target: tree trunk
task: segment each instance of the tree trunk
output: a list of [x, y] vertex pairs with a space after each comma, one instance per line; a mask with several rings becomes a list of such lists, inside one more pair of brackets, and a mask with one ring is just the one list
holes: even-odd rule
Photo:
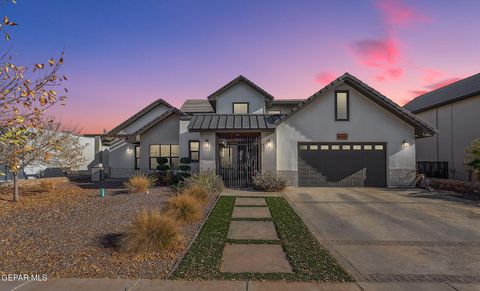
[[18, 178], [17, 173], [12, 173], [13, 177], [14, 189], [13, 201], [16, 202], [19, 200], [19, 195], [18, 182]]

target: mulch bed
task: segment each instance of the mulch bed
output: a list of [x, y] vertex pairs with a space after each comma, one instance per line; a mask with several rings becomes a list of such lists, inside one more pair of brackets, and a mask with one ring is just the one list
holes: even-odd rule
[[[16, 203], [11, 202], [11, 189], [0, 187], [0, 219], [1, 223], [0, 234], [0, 273], [46, 274], [50, 277], [128, 278], [165, 278], [199, 228], [201, 222], [183, 225], [183, 240], [169, 251], [148, 255], [134, 255], [121, 253], [118, 249], [118, 239], [137, 211], [143, 208], [161, 208], [165, 202], [172, 194], [168, 188], [154, 188], [147, 194], [127, 194], [124, 189], [119, 188], [121, 184], [101, 185], [107, 188], [105, 199], [98, 196], [98, 185], [86, 184], [61, 183], [55, 193], [45, 193], [38, 187], [30, 185], [20, 188], [21, 200]], [[216, 198], [213, 194], [208, 204], [204, 207], [203, 220]]]

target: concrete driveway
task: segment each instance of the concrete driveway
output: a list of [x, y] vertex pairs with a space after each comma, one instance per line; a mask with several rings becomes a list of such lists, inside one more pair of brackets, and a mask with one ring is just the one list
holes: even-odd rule
[[355, 276], [358, 281], [375, 282], [439, 282], [462, 283], [480, 283], [480, 204], [435, 193], [428, 193], [417, 190], [401, 190], [370, 188], [291, 188], [284, 192], [286, 197], [320, 242], [328, 248], [341, 264]]

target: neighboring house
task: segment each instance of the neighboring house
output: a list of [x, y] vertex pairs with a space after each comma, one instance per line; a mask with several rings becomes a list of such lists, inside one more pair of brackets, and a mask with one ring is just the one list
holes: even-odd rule
[[[472, 76], [449, 85], [419, 96], [403, 106], [436, 128], [440, 132], [435, 136], [417, 141], [417, 159], [419, 166], [424, 167], [427, 175], [460, 180], [470, 181], [472, 177], [471, 171], [465, 166], [468, 156], [465, 151], [472, 141], [480, 137], [480, 73]], [[442, 171], [442, 165], [447, 170]]]
[[[90, 173], [91, 169], [95, 162], [95, 135], [83, 135], [79, 137], [79, 142], [83, 147], [82, 155], [84, 159], [84, 161], [74, 172], [78, 174], [87, 175], [87, 177]], [[44, 177], [53, 177], [64, 176], [64, 171], [58, 168], [53, 168], [43, 164], [41, 165], [34, 165], [28, 166], [21, 170], [19, 174], [20, 179]], [[4, 181], [13, 179], [11, 173], [8, 173], [7, 169], [4, 165], [0, 164], [0, 181]]]
[[187, 100], [178, 110], [160, 98], [109, 132], [102, 136], [102, 145], [96, 144], [96, 162], [102, 165], [105, 177], [125, 178], [137, 169], [146, 172], [153, 172], [157, 166], [156, 157], [166, 157], [174, 168], [178, 166], [180, 157], [191, 157], [194, 170], [212, 170], [222, 177], [228, 187], [247, 187], [251, 182], [252, 176], [260, 172], [275, 172], [286, 177], [290, 185], [307, 186], [367, 186], [390, 187], [411, 185], [416, 175], [415, 166], [415, 147], [417, 138], [429, 137], [435, 135], [435, 129], [348, 73], [346, 73], [307, 99], [285, 100], [275, 100], [273, 96], [243, 76], [239, 76], [203, 100]]

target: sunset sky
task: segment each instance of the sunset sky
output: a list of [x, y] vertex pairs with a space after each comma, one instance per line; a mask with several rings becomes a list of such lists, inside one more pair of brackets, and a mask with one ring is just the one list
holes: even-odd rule
[[[50, 111], [64, 122], [82, 127], [84, 133], [96, 133], [112, 128], [157, 98], [162, 98], [178, 107], [185, 99], [205, 97], [241, 73], [277, 98], [306, 98], [343, 73], [349, 72], [401, 105], [418, 95], [480, 71], [480, 28], [479, 21], [480, 1], [414, 0], [385, 0], [289, 1], [271, 0], [233, 1], [223, 0], [213, 1], [53, 0], [17, 0], [18, 5], [2, 4], [0, 10], [18, 24], [11, 32], [13, 38], [9, 43], [16, 64], [24, 65], [45, 61], [65, 50], [65, 63], [62, 70], [68, 77], [69, 98], [66, 105]], [[2, 41], [2, 50], [7, 45]]]

